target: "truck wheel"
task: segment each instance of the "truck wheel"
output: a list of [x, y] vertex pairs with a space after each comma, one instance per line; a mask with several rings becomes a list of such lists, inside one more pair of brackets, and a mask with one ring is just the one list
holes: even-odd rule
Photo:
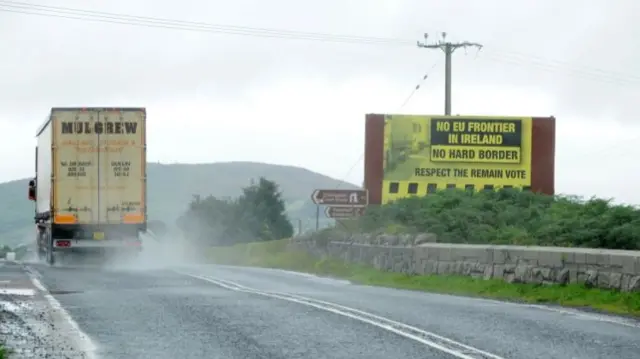
[[47, 232], [46, 237], [47, 250], [46, 257], [47, 264], [51, 265], [52, 267], [55, 263], [55, 255], [53, 249], [53, 239], [49, 232]]

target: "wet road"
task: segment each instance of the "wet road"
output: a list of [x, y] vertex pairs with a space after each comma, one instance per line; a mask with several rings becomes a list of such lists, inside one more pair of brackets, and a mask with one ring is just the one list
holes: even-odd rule
[[89, 359], [85, 344], [78, 332], [71, 324], [65, 310], [54, 304], [55, 299], [39, 286], [23, 265], [15, 262], [0, 260], [0, 341], [12, 351], [10, 358], [83, 359]]
[[365, 358], [461, 358], [521, 358], [525, 359], [556, 358], [605, 359], [640, 358], [640, 323], [617, 318], [542, 307], [512, 304], [483, 300], [352, 285], [347, 282], [275, 270], [213, 266], [194, 266], [178, 268], [178, 272], [168, 269], [110, 271], [97, 268], [52, 268], [31, 264], [32, 272], [77, 323], [80, 329], [89, 336], [99, 358]]

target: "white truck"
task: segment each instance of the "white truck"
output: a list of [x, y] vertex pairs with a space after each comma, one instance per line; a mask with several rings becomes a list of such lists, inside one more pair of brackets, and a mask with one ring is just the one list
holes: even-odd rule
[[146, 185], [146, 108], [53, 108], [45, 122], [38, 130], [35, 164], [36, 176], [29, 184], [29, 199], [35, 202], [36, 241], [38, 257], [53, 266], [56, 260], [56, 254], [61, 252], [86, 254], [119, 251], [136, 254], [142, 250], [141, 234], [147, 230]]

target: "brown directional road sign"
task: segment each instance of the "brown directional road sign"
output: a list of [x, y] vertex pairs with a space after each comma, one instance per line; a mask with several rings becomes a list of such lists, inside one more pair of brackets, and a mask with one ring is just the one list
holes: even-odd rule
[[325, 207], [325, 213], [328, 218], [339, 219], [343, 219], [363, 216], [365, 211], [365, 207]]
[[366, 190], [329, 189], [317, 189], [312, 194], [311, 198], [316, 205], [325, 205], [335, 207], [364, 207], [368, 205], [368, 191]]

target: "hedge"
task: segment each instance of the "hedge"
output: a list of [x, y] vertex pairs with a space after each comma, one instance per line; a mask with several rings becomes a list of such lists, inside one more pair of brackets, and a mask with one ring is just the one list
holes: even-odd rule
[[412, 197], [401, 199], [389, 204], [369, 208], [364, 216], [357, 221], [358, 229], [365, 231], [416, 231], [434, 233], [440, 242], [462, 243], [532, 245], [640, 250], [640, 209], [633, 206], [613, 204], [609, 199], [592, 198], [587, 200], [573, 196], [551, 196], [513, 189], [476, 192], [450, 189], [420, 197]]

